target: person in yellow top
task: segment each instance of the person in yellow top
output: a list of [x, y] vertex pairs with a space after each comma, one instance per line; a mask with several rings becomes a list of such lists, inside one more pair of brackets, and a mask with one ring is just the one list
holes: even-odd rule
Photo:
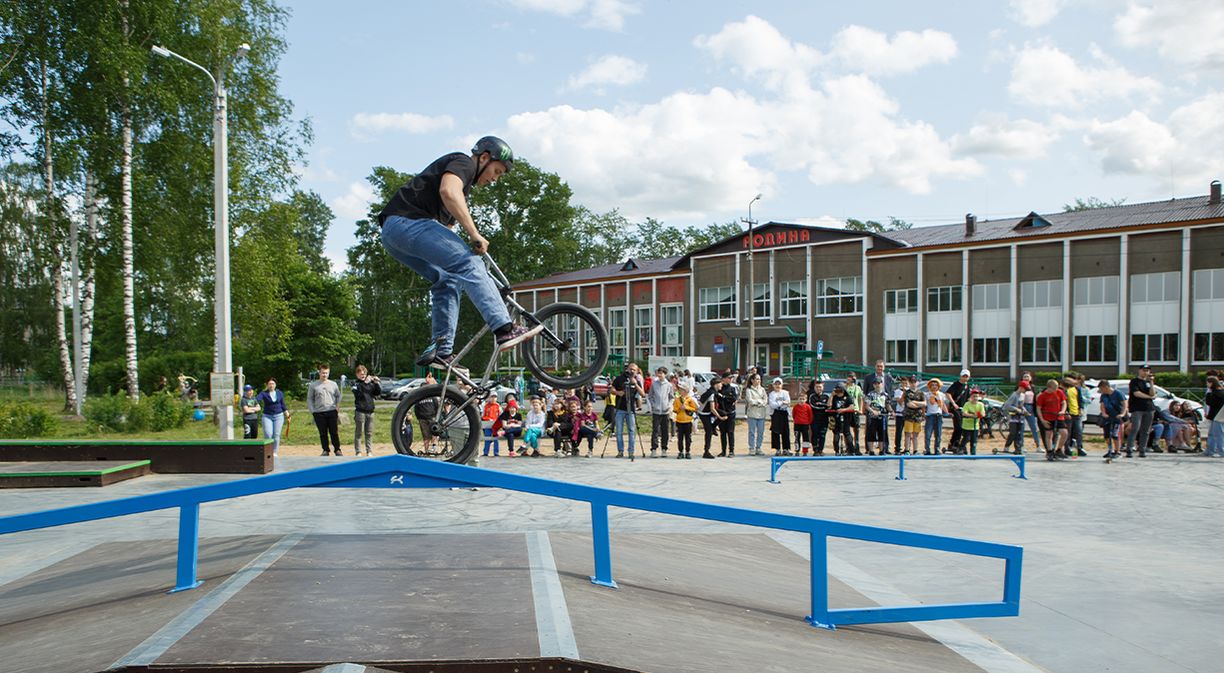
[[687, 386], [681, 385], [677, 387], [679, 392], [673, 402], [673, 410], [675, 417], [675, 422], [678, 446], [678, 459], [691, 459], [691, 450], [693, 421], [698, 409], [697, 401], [691, 395]]
[[[1083, 395], [1083, 376], [1075, 374], [1069, 374], [1063, 378], [1063, 386], [1067, 399], [1067, 412], [1069, 435], [1067, 447], [1068, 455], [1087, 456], [1083, 449], [1083, 420], [1082, 411], [1087, 398]], [[1070, 447], [1074, 444], [1074, 454]]]
[[963, 446], [968, 449], [969, 454], [976, 455], [976, 451], [978, 432], [981, 422], [985, 417], [986, 407], [981, 401], [982, 393], [979, 389], [973, 388], [970, 394], [970, 401], [965, 403], [962, 407], [961, 425], [963, 441]]

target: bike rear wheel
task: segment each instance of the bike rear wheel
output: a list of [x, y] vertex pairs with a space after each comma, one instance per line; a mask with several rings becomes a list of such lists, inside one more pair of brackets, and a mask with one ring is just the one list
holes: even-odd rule
[[[455, 411], [468, 400], [468, 396], [455, 387], [447, 387], [444, 393], [442, 383], [420, 387], [404, 396], [397, 406], [392, 418], [392, 439], [397, 453], [463, 464], [476, 452], [482, 433], [480, 418], [475, 403], [459, 411]], [[440, 418], [436, 413], [440, 404], [443, 410]]]
[[524, 357], [527, 367], [540, 381], [556, 388], [569, 389], [585, 386], [601, 373], [607, 362], [609, 351], [607, 331], [597, 316], [587, 308], [571, 303], [553, 303], [534, 313], [526, 313], [524, 317], [528, 324], [544, 323], [546, 330], [524, 345]]

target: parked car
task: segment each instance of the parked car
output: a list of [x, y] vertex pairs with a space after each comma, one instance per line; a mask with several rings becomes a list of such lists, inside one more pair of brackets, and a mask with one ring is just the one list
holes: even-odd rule
[[719, 375], [713, 372], [693, 372], [695, 390], [693, 392], [693, 397], [700, 397], [710, 386], [713, 379]]
[[397, 400], [402, 399], [409, 393], [425, 383], [425, 378], [408, 379], [404, 382], [385, 392], [386, 399], [393, 399]]
[[386, 400], [399, 399], [390, 393], [392, 390], [403, 385], [411, 380], [407, 378], [400, 379], [390, 378], [382, 378], [380, 383], [381, 391], [380, 398]]
[[[1202, 405], [1197, 402], [1176, 396], [1166, 389], [1153, 383], [1154, 403], [1157, 408], [1167, 410], [1172, 401], [1179, 401], [1202, 414]], [[1084, 382], [1088, 400], [1086, 409], [1089, 422], [1093, 423], [1097, 422], [1100, 412], [1100, 394], [1098, 390], [1099, 381], [1095, 379], [1089, 379]], [[1130, 379], [1109, 379], [1111, 386], [1125, 395], [1129, 394]]]
[[600, 398], [605, 398], [608, 396], [611, 382], [610, 378], [606, 376], [600, 375], [593, 380], [593, 387], [595, 395]]

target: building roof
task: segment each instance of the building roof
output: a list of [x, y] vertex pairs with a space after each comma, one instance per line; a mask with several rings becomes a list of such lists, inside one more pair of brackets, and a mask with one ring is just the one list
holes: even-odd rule
[[550, 285], [575, 284], [597, 280], [604, 280], [621, 278], [626, 279], [635, 277], [665, 274], [673, 271], [678, 263], [684, 257], [675, 256], [659, 259], [643, 259], [631, 258], [626, 261], [603, 265], [587, 269], [556, 273], [545, 277], [515, 284], [514, 288], [541, 285]]
[[965, 223], [918, 227], [907, 230], [889, 232], [889, 236], [905, 243], [911, 248], [952, 245], [964, 245], [989, 241], [1020, 240], [1037, 236], [1062, 235], [1139, 226], [1216, 219], [1224, 219], [1224, 203], [1211, 204], [1207, 195], [1154, 202], [1098, 208], [1079, 211], [1044, 214], [1031, 213], [1024, 217], [977, 221], [973, 236], [966, 235]]
[[[833, 237], [852, 239], [868, 237], [874, 239], [873, 246], [883, 242], [884, 247], [902, 247], [906, 244], [891, 232], [884, 234], [876, 232], [794, 223], [770, 221], [756, 227], [755, 232], [762, 232], [778, 228], [808, 230], [814, 234], [818, 233]], [[693, 251], [682, 257], [683, 263], [687, 264], [690, 258], [711, 253], [746, 235], [747, 231], [741, 231], [700, 249]]]

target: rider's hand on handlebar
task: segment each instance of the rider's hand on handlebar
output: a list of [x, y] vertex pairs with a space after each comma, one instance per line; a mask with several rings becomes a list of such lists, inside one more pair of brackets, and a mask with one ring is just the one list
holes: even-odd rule
[[482, 236], [478, 235], [471, 238], [470, 245], [474, 252], [479, 255], [488, 254], [489, 243], [487, 239]]

